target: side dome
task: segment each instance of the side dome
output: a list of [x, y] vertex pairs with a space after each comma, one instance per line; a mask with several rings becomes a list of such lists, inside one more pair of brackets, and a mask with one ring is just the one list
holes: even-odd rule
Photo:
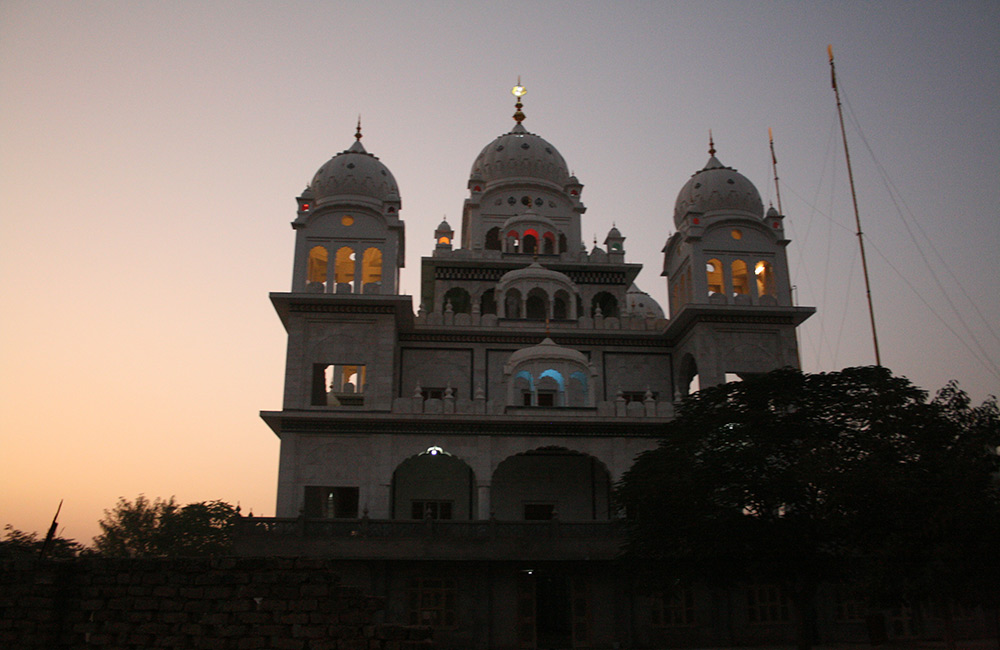
[[337, 154], [318, 169], [309, 186], [318, 207], [336, 197], [361, 197], [381, 202], [400, 202], [399, 191], [395, 178], [385, 165], [375, 156], [367, 152], [358, 139], [349, 149]]
[[585, 354], [576, 350], [558, 345], [551, 338], [546, 337], [543, 341], [533, 346], [519, 349], [512, 353], [505, 365], [507, 369], [513, 369], [522, 364], [529, 361], [545, 361], [549, 362], [558, 361], [573, 363], [585, 367], [590, 364]]
[[676, 227], [680, 228], [687, 212], [692, 211], [707, 214], [720, 211], [744, 213], [759, 219], [763, 218], [763, 205], [759, 192], [752, 182], [733, 168], [724, 166], [713, 154], [704, 168], [693, 175], [681, 189], [675, 202], [674, 221]]
[[510, 179], [533, 179], [547, 181], [557, 186], [560, 191], [570, 182], [570, 174], [564, 158], [550, 143], [543, 138], [526, 130], [519, 122], [511, 131], [498, 137], [484, 147], [473, 163], [469, 177], [490, 184]]
[[520, 229], [534, 228], [538, 230], [540, 234], [547, 232], [558, 233], [559, 229], [552, 220], [540, 214], [529, 208], [526, 212], [512, 216], [505, 221], [501, 228], [502, 233], [506, 233], [513, 229]]
[[629, 288], [626, 294], [627, 310], [630, 313], [646, 316], [651, 314], [654, 318], [663, 319], [665, 316], [662, 307], [647, 293], [640, 289], [633, 283]]
[[575, 285], [569, 277], [560, 272], [545, 268], [536, 261], [525, 267], [507, 272], [500, 279], [497, 286], [498, 291], [503, 291], [509, 286], [520, 286], [524, 285], [535, 286], [548, 283], [564, 288], [574, 294], [576, 289]]

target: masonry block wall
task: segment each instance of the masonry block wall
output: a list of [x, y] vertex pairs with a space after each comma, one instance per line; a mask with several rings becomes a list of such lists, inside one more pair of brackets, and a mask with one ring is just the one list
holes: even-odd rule
[[433, 648], [430, 629], [422, 627], [406, 627], [381, 624], [382, 599], [364, 595], [358, 588], [341, 585], [328, 560], [299, 558], [137, 559], [84, 558], [73, 560], [19, 560], [0, 563], [0, 648], [91, 648], [114, 649], [180, 648], [306, 650], [421, 650]]

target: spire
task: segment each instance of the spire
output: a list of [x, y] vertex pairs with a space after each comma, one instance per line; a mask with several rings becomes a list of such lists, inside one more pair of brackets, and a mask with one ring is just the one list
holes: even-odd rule
[[517, 99], [515, 106], [516, 111], [513, 117], [519, 126], [526, 117], [522, 110], [523, 106], [521, 102], [521, 98], [527, 91], [521, 84], [520, 76], [518, 76], [517, 84], [513, 88], [511, 92]]
[[709, 149], [708, 151], [711, 157], [714, 157], [716, 153], [711, 129], [709, 129]]
[[362, 137], [361, 122], [361, 117], [359, 113], [357, 124], [356, 132], [354, 137], [355, 137], [357, 141], [360, 141]]

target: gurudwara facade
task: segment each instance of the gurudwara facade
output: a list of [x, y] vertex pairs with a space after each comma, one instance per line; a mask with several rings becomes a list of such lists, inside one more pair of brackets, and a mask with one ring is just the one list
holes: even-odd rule
[[701, 387], [798, 363], [796, 327], [815, 311], [792, 304], [784, 216], [764, 206], [754, 183], [721, 162], [710, 145], [708, 162], [678, 187], [672, 235], [664, 231], [663, 268], [670, 303], [664, 309], [635, 285], [641, 266], [628, 261], [626, 235], [594, 218], [588, 227], [608, 229], [602, 246], [586, 247], [581, 237], [584, 188], [553, 144], [525, 128], [519, 88], [513, 127], [487, 144], [472, 161], [459, 238], [447, 221], [434, 230], [431, 254], [421, 259], [421, 296], [399, 295], [399, 273], [404, 264], [405, 232], [400, 192], [389, 168], [363, 146], [360, 125], [352, 145], [322, 165], [297, 201], [292, 290], [270, 296], [288, 335], [283, 405], [261, 415], [281, 441], [276, 518], [254, 518], [240, 542], [240, 553], [319, 556], [342, 560], [343, 579], [387, 599], [386, 622], [432, 625], [440, 647], [485, 648], [654, 647], [795, 638], [787, 603], [776, 588], [761, 584], [722, 594], [698, 586], [656, 595], [637, 590], [615, 559], [621, 544], [610, 491], [638, 454], [650, 448], [695, 379]]

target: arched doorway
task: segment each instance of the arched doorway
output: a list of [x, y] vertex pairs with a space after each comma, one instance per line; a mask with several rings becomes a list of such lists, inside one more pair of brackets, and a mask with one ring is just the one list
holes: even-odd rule
[[426, 451], [405, 460], [394, 471], [392, 481], [392, 519], [421, 519], [425, 518], [467, 520], [475, 517], [475, 483], [472, 469], [463, 461], [438, 447], [431, 447]]
[[508, 457], [497, 466], [491, 481], [491, 507], [496, 518], [500, 520], [541, 520], [557, 518], [568, 521], [606, 520], [611, 519], [611, 482], [609, 472], [602, 462], [589, 455], [560, 447], [544, 447]]

